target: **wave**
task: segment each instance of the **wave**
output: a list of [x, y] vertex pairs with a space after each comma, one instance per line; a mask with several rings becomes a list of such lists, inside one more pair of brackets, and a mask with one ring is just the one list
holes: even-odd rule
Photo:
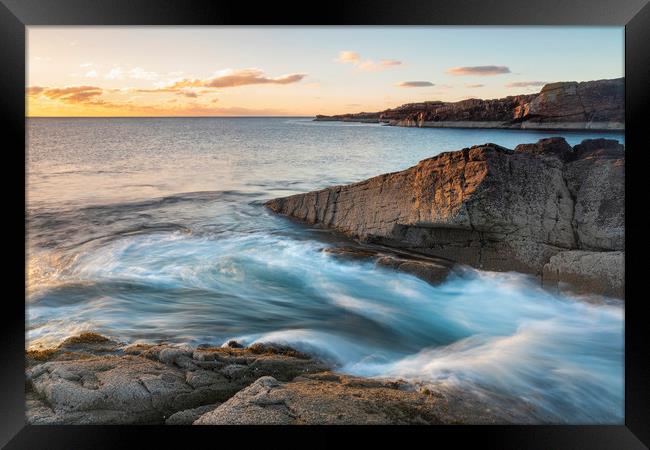
[[172, 342], [223, 344], [232, 338], [243, 343], [270, 342], [287, 345], [325, 359], [344, 372], [365, 376], [407, 379], [417, 383], [458, 386], [480, 392], [503, 394], [545, 421], [599, 423], [623, 420], [623, 309], [621, 301], [589, 302], [543, 290], [534, 278], [518, 274], [483, 272], [467, 268], [454, 274], [443, 285], [433, 286], [418, 278], [375, 265], [372, 261], [343, 260], [320, 250], [328, 243], [269, 232], [225, 233], [214, 235], [150, 229], [147, 233], [125, 233], [115, 239], [82, 246], [84, 250], [65, 262], [65, 269], [51, 274], [55, 282], [31, 295], [28, 310], [28, 338], [34, 345], [83, 327], [129, 340], [160, 339]]

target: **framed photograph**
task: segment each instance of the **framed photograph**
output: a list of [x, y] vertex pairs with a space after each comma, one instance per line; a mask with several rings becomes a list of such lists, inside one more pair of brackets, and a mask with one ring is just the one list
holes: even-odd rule
[[501, 448], [642, 449], [650, 445], [647, 342], [639, 283], [626, 269], [642, 265], [636, 243], [643, 239], [633, 217], [641, 214], [631, 183], [643, 179], [641, 157], [648, 142], [641, 116], [649, 101], [650, 9], [646, 0], [575, 2], [351, 2], [250, 5], [228, 1], [3, 1], [0, 7], [3, 49], [2, 89], [7, 145], [8, 240], [19, 263], [9, 265], [4, 338], [1, 442], [7, 449], [132, 447], [137, 438], [176, 447], [196, 438], [245, 440], [246, 445], [335, 446], [361, 432], [368, 446], [421, 439]]

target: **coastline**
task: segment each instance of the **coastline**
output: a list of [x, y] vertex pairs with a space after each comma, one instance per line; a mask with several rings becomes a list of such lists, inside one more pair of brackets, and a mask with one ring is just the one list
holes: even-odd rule
[[480, 99], [472, 98], [455, 102], [431, 101], [405, 104], [398, 107], [377, 112], [349, 113], [329, 116], [317, 115], [314, 121], [336, 121], [374, 123], [383, 123], [394, 126], [429, 128], [458, 128], [511, 129], [558, 131], [576, 130], [609, 131], [623, 131], [625, 119], [624, 108], [624, 78], [618, 78], [580, 82], [558, 82], [544, 85], [538, 93], [512, 96], [496, 99]]
[[424, 121], [420, 122], [408, 121], [385, 121], [372, 119], [322, 118], [316, 117], [312, 120], [322, 122], [336, 122], [369, 123], [382, 124], [388, 126], [423, 128], [448, 128], [471, 129], [499, 129], [522, 130], [559, 131], [593, 131], [597, 132], [620, 131], [625, 131], [624, 123], [616, 122], [528, 122], [512, 123], [496, 121]]

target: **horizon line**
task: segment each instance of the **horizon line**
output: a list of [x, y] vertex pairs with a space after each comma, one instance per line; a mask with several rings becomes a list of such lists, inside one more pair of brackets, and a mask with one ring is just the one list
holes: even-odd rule
[[312, 115], [227, 115], [229, 116], [221, 115], [198, 115], [176, 116], [39, 116], [25, 116], [26, 119], [35, 118], [73, 118], [77, 119], [88, 118], [283, 118], [306, 117], [316, 117], [316, 114]]

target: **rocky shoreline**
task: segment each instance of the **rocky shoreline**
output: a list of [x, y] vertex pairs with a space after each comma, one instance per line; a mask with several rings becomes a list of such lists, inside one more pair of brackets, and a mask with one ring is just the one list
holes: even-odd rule
[[565, 82], [551, 83], [543, 86], [538, 94], [520, 95], [491, 100], [471, 99], [454, 102], [431, 101], [407, 104], [395, 108], [377, 112], [366, 112], [328, 116], [324, 115], [317, 115], [315, 121], [335, 121], [373, 123], [383, 123], [395, 126], [434, 128], [487, 128], [549, 130], [624, 130], [624, 78], [607, 80], [598, 80], [585, 82]]
[[446, 388], [411, 384], [401, 380], [383, 380], [362, 378], [337, 373], [332, 365], [287, 347], [257, 344], [244, 348], [232, 341], [222, 347], [157, 344], [122, 344], [93, 332], [68, 338], [55, 348], [26, 351], [26, 380], [27, 420], [29, 424], [146, 424], [189, 425], [248, 424], [486, 424], [531, 423], [542, 420], [532, 414], [524, 415], [513, 412], [507, 403], [519, 400], [505, 399], [503, 405], [488, 404], [486, 400], [472, 393]]
[[[603, 139], [588, 139], [572, 148], [563, 138], [548, 138], [533, 144], [521, 144], [513, 150], [489, 143], [437, 155], [403, 171], [381, 175], [358, 183], [270, 200], [265, 205], [273, 211], [312, 225], [333, 229], [366, 244], [377, 245], [426, 257], [438, 257], [486, 270], [519, 272], [536, 275], [545, 287], [554, 289], [624, 298], [625, 225], [624, 220], [624, 148], [618, 141]], [[440, 271], [436, 267], [432, 272], [438, 280]], [[420, 273], [428, 270], [420, 265]]]

